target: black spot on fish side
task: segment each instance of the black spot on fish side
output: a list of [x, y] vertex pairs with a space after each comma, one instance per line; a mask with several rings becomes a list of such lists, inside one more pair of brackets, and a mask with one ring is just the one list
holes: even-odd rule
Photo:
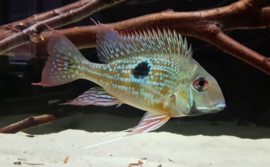
[[148, 62], [147, 61], [143, 61], [139, 63], [138, 63], [136, 67], [134, 68], [132, 72], [135, 78], [142, 78], [148, 76], [148, 75], [150, 71], [150, 66]]

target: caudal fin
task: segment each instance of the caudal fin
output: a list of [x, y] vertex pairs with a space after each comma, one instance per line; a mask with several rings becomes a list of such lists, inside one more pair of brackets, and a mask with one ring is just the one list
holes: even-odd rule
[[80, 67], [83, 63], [88, 62], [79, 51], [72, 43], [70, 40], [60, 33], [56, 31], [47, 25], [46, 26], [50, 29], [51, 33], [52, 33], [47, 46], [47, 50], [49, 55], [48, 59], [42, 73], [42, 81], [38, 83], [33, 83], [33, 85], [49, 86], [53, 86], [65, 84], [80, 78]]

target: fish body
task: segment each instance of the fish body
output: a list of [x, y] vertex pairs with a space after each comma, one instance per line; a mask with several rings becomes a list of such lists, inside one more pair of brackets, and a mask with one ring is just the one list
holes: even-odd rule
[[101, 24], [97, 24], [97, 50], [100, 61], [105, 64], [93, 63], [84, 58], [78, 50], [65, 36], [50, 28], [52, 34], [48, 44], [47, 50], [50, 55], [42, 74], [42, 81], [34, 85], [53, 86], [64, 84], [79, 79], [87, 79], [101, 86], [92, 88], [72, 101], [64, 104], [81, 105], [98, 105], [105, 106], [127, 104], [140, 109], [147, 111], [138, 126], [130, 129], [132, 132], [127, 135], [131, 135], [145, 133], [157, 129], [167, 122], [172, 117], [177, 117], [197, 115], [215, 112], [223, 110], [226, 105], [222, 92], [216, 80], [192, 58], [192, 52], [191, 47], [188, 47], [187, 41], [174, 31], [166, 30], [148, 30], [122, 33], [109, 28]]
[[[152, 113], [161, 114], [168, 114], [175, 117], [184, 115], [173, 105], [166, 105], [166, 101], [169, 97], [181, 87], [181, 89], [188, 89], [187, 85], [179, 85], [180, 82], [187, 79], [192, 76], [192, 74], [182, 73], [183, 67], [182, 65], [185, 61], [179, 61], [179, 56], [175, 54], [171, 59], [167, 59], [160, 55], [156, 55], [149, 57], [151, 55], [142, 55], [144, 56], [133, 57], [113, 61], [103, 66], [98, 67], [100, 71], [93, 74], [93, 70], [89, 69], [84, 74], [86, 79], [96, 78], [96, 83], [100, 85], [107, 92], [123, 103], [133, 106]], [[187, 70], [192, 70], [191, 66], [186, 66]], [[184, 94], [179, 93], [180, 96], [184, 97]], [[146, 72], [145, 76], [140, 76], [145, 72]]]

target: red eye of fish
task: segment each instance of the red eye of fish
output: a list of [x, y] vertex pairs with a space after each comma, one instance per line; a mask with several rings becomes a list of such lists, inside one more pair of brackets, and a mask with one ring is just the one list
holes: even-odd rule
[[206, 80], [202, 77], [199, 77], [194, 81], [193, 86], [199, 91], [201, 91], [206, 89], [208, 84], [208, 81]]

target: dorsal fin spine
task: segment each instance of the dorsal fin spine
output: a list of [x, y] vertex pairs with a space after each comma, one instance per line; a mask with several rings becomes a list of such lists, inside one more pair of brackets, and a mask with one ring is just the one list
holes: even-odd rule
[[[176, 53], [176, 49], [178, 49], [177, 42], [178, 44], [178, 40], [177, 35], [174, 29], [173, 34], [174, 40], [173, 38], [174, 42], [174, 53]], [[178, 53], [178, 52], [177, 51], [177, 53]]]
[[178, 37], [179, 41], [177, 42], [179, 42], [178, 47], [179, 45], [179, 54], [183, 54], [180, 52], [182, 51], [181, 47], [183, 42], [183, 39], [179, 37], [181, 37], [179, 33]]
[[[136, 45], [134, 41], [135, 40], [129, 40], [131, 41], [134, 48], [135, 52], [138, 52], [138, 48], [139, 49]], [[135, 35], [136, 31], [135, 30], [133, 31], [135, 32], [130, 34], [130, 38], [128, 39], [136, 39], [136, 33]]]
[[172, 33], [169, 29], [168, 31], [169, 33], [168, 40], [172, 49], [170, 49], [170, 53], [172, 54], [172, 52], [175, 53], [174, 50], [175, 49], [172, 37], [173, 37]]
[[[159, 35], [161, 39], [162, 37], [160, 35], [161, 33], [159, 28], [157, 28], [157, 32], [155, 32], [156, 36], [157, 39], [158, 39], [158, 37]], [[159, 47], [158, 48], [159, 50], [160, 48], [161, 50], [163, 54], [163, 48], [162, 50], [161, 47], [162, 49], [162, 45], [160, 41], [162, 40], [158, 40], [156, 41], [158, 41], [159, 46], [158, 44]]]
[[143, 52], [146, 51], [144, 44], [146, 43], [144, 43], [145, 39], [144, 37], [143, 39], [143, 32], [141, 31], [139, 31], [139, 38], [140, 40], [139, 41], [141, 44], [143, 48], [141, 48], [142, 53]]
[[187, 49], [188, 46], [186, 38], [184, 38], [184, 47], [183, 51], [184, 53], [182, 54], [186, 55], [188, 50]]
[[170, 50], [171, 46], [170, 39], [169, 40], [170, 36], [170, 31], [166, 31], [166, 28], [164, 28], [165, 37], [167, 44], [168, 47], [166, 47], [167, 49], [167, 54], [171, 54], [171, 48]]
[[122, 31], [116, 31], [104, 25], [99, 24], [100, 28], [97, 32], [97, 42], [98, 54], [101, 61], [106, 63], [119, 57], [128, 56], [132, 55], [136, 56], [140, 54], [162, 54], [166, 55], [179, 54], [182, 56], [192, 57], [192, 51], [190, 47], [188, 47], [187, 39], [182, 37], [179, 33], [178, 35], [175, 30], [172, 31], [168, 28], [157, 28], [157, 30], [152, 29], [144, 28], [140, 30]]
[[153, 32], [152, 34], [151, 31], [147, 28], [146, 27], [147, 31], [147, 34], [148, 32], [149, 36], [148, 40], [151, 48], [152, 48], [154, 54], [155, 53], [156, 55], [156, 49], [153, 43], [153, 38], [154, 40], [153, 36]]
[[149, 53], [150, 52], [149, 48], [146, 44], [147, 40], [148, 42], [148, 38], [149, 38], [147, 33], [146, 30], [143, 29], [142, 31], [143, 45], [145, 49], [145, 51]]

